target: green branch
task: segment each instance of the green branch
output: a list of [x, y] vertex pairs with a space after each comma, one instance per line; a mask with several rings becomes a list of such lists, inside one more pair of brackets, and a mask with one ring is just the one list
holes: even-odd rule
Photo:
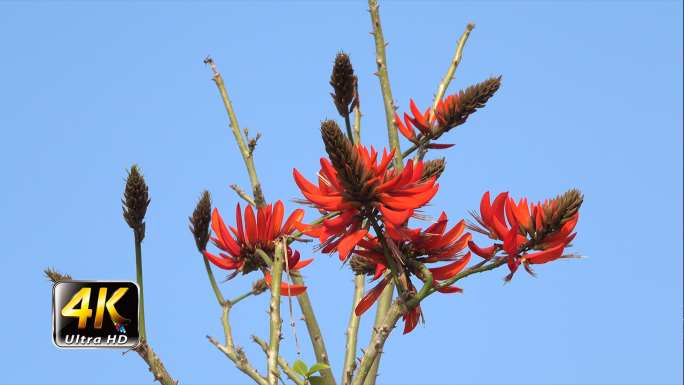
[[218, 287], [213, 274], [211, 267], [207, 258], [202, 254], [202, 255], [207, 272], [209, 279], [213, 289], [218, 301], [221, 306], [225, 303], [225, 301]]
[[235, 348], [232, 338], [230, 325], [228, 320], [230, 308], [232, 306], [230, 302], [225, 302], [222, 308], [222, 316], [221, 320], [224, 328], [225, 337], [226, 341], [225, 346], [221, 344], [212, 337], [207, 335], [208, 340], [217, 347], [221, 351], [232, 361], [236, 364], [236, 367], [255, 381], [258, 385], [268, 385], [268, 384], [265, 378], [258, 374], [257, 370], [252, 367], [249, 363], [241, 348]]
[[376, 376], [372, 369], [377, 365], [374, 363], [379, 362], [379, 357], [386, 340], [395, 326], [400, 317], [408, 311], [403, 301], [399, 300], [392, 305], [388, 311], [383, 321], [374, 331], [369, 345], [365, 352], [360, 364], [356, 375], [351, 385], [362, 385], [370, 381], [374, 382]]
[[139, 329], [141, 338], [146, 339], [145, 319], [144, 314], [144, 307], [143, 284], [142, 259], [141, 254], [141, 241], [136, 237], [135, 245], [136, 259], [136, 280], [139, 287], [140, 293], [139, 316]]
[[234, 135], [239, 148], [244, 160], [250, 179], [253, 191], [254, 200], [257, 205], [266, 208], [266, 203], [258, 179], [253, 161], [252, 155], [245, 144], [240, 128], [225, 87], [224, 82], [220, 74], [216, 69], [213, 59], [209, 58], [204, 63], [210, 63], [214, 74], [213, 80], [215, 81], [220, 93], [230, 120], [230, 127]]
[[437, 291], [438, 290], [448, 286], [463, 278], [476, 273], [479, 273], [495, 269], [507, 263], [507, 257], [504, 257], [497, 262], [474, 269], [470, 269], [462, 272], [449, 279], [430, 289], [429, 295]]
[[358, 330], [361, 317], [356, 315], [355, 310], [357, 306], [363, 297], [365, 289], [365, 275], [355, 275], [355, 286], [351, 314], [349, 324], [347, 331], [345, 361], [344, 360], [342, 380], [343, 385], [350, 385], [351, 383], [356, 366], [356, 351]]
[[[281, 356], [278, 356], [278, 364], [292, 381], [299, 385], [305, 385], [305, 383]], [[256, 336], [252, 334], [252, 340], [259, 345], [260, 345], [262, 349], [268, 356], [270, 347], [262, 340]]]
[[278, 366], [279, 344], [281, 337], [281, 333], [282, 321], [280, 315], [280, 308], [281, 286], [284, 261], [286, 257], [286, 251], [284, 243], [278, 242], [276, 246], [273, 263], [271, 267], [271, 296], [269, 312], [270, 316], [270, 328], [269, 351], [267, 365], [267, 379], [269, 385], [278, 385], [277, 380], [279, 376]]

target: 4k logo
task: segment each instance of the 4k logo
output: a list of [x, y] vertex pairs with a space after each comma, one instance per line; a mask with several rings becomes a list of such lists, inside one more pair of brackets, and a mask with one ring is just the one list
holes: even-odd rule
[[53, 286], [53, 343], [60, 348], [123, 348], [128, 349], [136, 347], [140, 339], [138, 327], [139, 293], [137, 283], [130, 281], [60, 281]]

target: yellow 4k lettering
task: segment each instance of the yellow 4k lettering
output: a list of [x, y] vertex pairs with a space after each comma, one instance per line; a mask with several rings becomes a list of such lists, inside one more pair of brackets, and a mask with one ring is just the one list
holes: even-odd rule
[[[120, 316], [116, 310], [115, 305], [123, 296], [128, 290], [128, 288], [120, 288], [116, 290], [109, 300], [106, 300], [107, 288], [104, 287], [99, 289], [94, 326], [95, 329], [101, 329], [102, 325], [105, 307], [112, 318], [118, 323], [125, 326], [131, 321]], [[60, 314], [64, 317], [79, 318], [78, 329], [85, 329], [87, 320], [92, 316], [92, 311], [89, 307], [91, 288], [85, 287], [80, 290], [62, 310]], [[80, 309], [75, 308], [79, 302], [82, 304]]]

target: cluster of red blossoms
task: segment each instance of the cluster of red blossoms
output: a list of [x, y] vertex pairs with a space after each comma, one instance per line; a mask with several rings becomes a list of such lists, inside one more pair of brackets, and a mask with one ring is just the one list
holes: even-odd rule
[[[237, 230], [231, 226], [226, 226], [217, 209], [213, 210], [211, 226], [218, 238], [210, 237], [216, 247], [229, 254], [219, 253], [220, 257], [215, 256], [204, 249], [203, 253], [208, 260], [221, 269], [235, 271], [226, 279], [231, 279], [241, 272], [245, 274], [257, 270], [262, 271], [267, 282], [271, 285], [271, 278], [267, 263], [255, 251], [260, 249], [273, 260], [277, 240], [280, 236], [293, 234], [296, 224], [304, 218], [304, 210], [298, 209], [293, 212], [282, 226], [284, 211], [282, 201], [277, 201], [274, 206], [269, 205], [264, 209], [259, 207], [255, 216], [254, 210], [249, 204], [244, 212], [244, 229], [241, 207], [237, 204], [236, 217]], [[299, 251], [293, 251], [288, 245], [287, 252], [287, 264], [290, 270], [295, 270], [304, 267], [314, 260], [300, 261]], [[285, 281], [281, 285], [282, 295], [299, 295], [307, 289], [303, 286], [289, 285]]]
[[[428, 268], [433, 278], [433, 286], [439, 285], [441, 280], [448, 280], [463, 270], [470, 260], [470, 251], [464, 256], [461, 252], [472, 238], [470, 233], [463, 234], [465, 227], [465, 220], [458, 222], [452, 229], [445, 233], [448, 221], [447, 215], [443, 212], [437, 222], [426, 229], [415, 229], [407, 230], [411, 238], [406, 242], [400, 242], [392, 252], [399, 255], [406, 261], [415, 261], [424, 264], [446, 262], [452, 262], [444, 266], [433, 268]], [[359, 248], [353, 251], [357, 254], [352, 258], [351, 267], [358, 274], [372, 275], [372, 280], [378, 280], [388, 270], [388, 262], [377, 237], [369, 238], [359, 242]], [[392, 277], [389, 273], [363, 298], [355, 309], [355, 313], [359, 316], [371, 307]], [[416, 294], [415, 286], [411, 282], [410, 277], [415, 276], [424, 282], [426, 278], [419, 268], [409, 262], [404, 262], [400, 266], [406, 281], [406, 298]], [[404, 315], [405, 326], [404, 335], [415, 328], [422, 313], [421, 307], [417, 305]], [[452, 293], [463, 292], [461, 288], [448, 286], [437, 290], [442, 293]]]
[[377, 218], [383, 223], [389, 238], [398, 242], [410, 239], [410, 233], [401, 225], [415, 214], [415, 210], [427, 204], [437, 193], [439, 186], [435, 184], [436, 176], [424, 178], [424, 164], [421, 160], [415, 166], [411, 160], [401, 172], [387, 168], [394, 155], [394, 150], [388, 154], [384, 149], [381, 161], [378, 164], [378, 154], [372, 146], [370, 151], [359, 144], [352, 145], [334, 121], [324, 121], [321, 129], [330, 159], [321, 158], [321, 169], [318, 175], [318, 186], [311, 183], [295, 169], [293, 173], [295, 181], [306, 199], [298, 202], [312, 205], [320, 210], [329, 211], [341, 211], [340, 215], [333, 219], [325, 219], [322, 223], [311, 226], [303, 224], [295, 224], [298, 230], [310, 236], [319, 238], [323, 253], [338, 252], [341, 260], [347, 260], [355, 247], [368, 233], [370, 223], [362, 224], [365, 218]]
[[[577, 190], [571, 190], [566, 193], [553, 199], [528, 205], [527, 198], [521, 199], [517, 205], [513, 198], [508, 197], [508, 192], [500, 193], [491, 204], [489, 192], [485, 193], [480, 203], [480, 213], [470, 212], [479, 224], [469, 223], [468, 228], [486, 235], [491, 239], [503, 241], [503, 244], [495, 244], [491, 247], [481, 248], [471, 241], [467, 244], [472, 252], [488, 261], [494, 258], [496, 253], [500, 251], [506, 252], [508, 266], [511, 272], [504, 280], [508, 283], [521, 263], [530, 274], [535, 275], [529, 265], [546, 263], [562, 257], [569, 258], [577, 256], [563, 254], [564, 250], [575, 237], [576, 233], [571, 234], [578, 222], [578, 211], [585, 197]], [[539, 251], [535, 253], [526, 253], [533, 250]]]

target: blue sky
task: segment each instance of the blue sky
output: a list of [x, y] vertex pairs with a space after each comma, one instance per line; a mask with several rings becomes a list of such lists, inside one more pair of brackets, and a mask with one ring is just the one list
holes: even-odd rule
[[[4, 165], [0, 254], [3, 262], [1, 383], [122, 384], [149, 383], [153, 377], [135, 353], [121, 356], [120, 351], [58, 350], [51, 342], [51, 286], [41, 274], [46, 266], [55, 266], [79, 279], [135, 279], [133, 235], [120, 214], [126, 169], [136, 162], [143, 167], [152, 200], [148, 212], [143, 258], [148, 339], [173, 377], [183, 384], [250, 383], [204, 336], [222, 336], [219, 311], [187, 224], [201, 190], [210, 189], [215, 207], [230, 214], [239, 200], [229, 185], [248, 188], [249, 181], [209, 68], [201, 62], [211, 53], [225, 79], [240, 124], [262, 134], [254, 161], [268, 201], [283, 200], [289, 212], [299, 207], [288, 200], [302, 196], [291, 177], [293, 167], [312, 178], [325, 151], [318, 135], [319, 120], [337, 117], [328, 82], [336, 51], [351, 52], [362, 102], [362, 142], [387, 147], [384, 113], [375, 66], [371, 22], [365, 2], [1, 2], [0, 7], [0, 156]], [[541, 201], [577, 187], [586, 195], [572, 251], [591, 258], [539, 265], [537, 279], [519, 272], [510, 284], [502, 286], [505, 268], [469, 277], [458, 284], [469, 294], [433, 295], [422, 305], [427, 323], [408, 335], [392, 334], [386, 346], [378, 382], [388, 384], [504, 383], [511, 384], [682, 383], [682, 2], [380, 2], [392, 91], [402, 114], [412, 98], [422, 110], [429, 106], [467, 22], [476, 23], [449, 91], [454, 92], [492, 76], [503, 75], [501, 88], [485, 108], [443, 138], [456, 147], [428, 153], [427, 159], [446, 155], [448, 164], [430, 214], [446, 211], [450, 218], [466, 218], [487, 190]], [[315, 262], [304, 271], [336, 377], [340, 375], [352, 295], [352, 273], [337, 260], [317, 253]], [[265, 373], [265, 356], [248, 336], [266, 337], [268, 297], [264, 295], [244, 300], [230, 312], [234, 338], [261, 373]], [[286, 328], [281, 351], [288, 361], [314, 362], [303, 322], [296, 323], [302, 354], [297, 357], [290, 328]], [[225, 297], [234, 298], [249, 290], [254, 274], [221, 285]], [[358, 346], [366, 348], [373, 316], [363, 317]], [[314, 210], [308, 210], [306, 220], [318, 218]], [[297, 246], [306, 255], [311, 245]]]

